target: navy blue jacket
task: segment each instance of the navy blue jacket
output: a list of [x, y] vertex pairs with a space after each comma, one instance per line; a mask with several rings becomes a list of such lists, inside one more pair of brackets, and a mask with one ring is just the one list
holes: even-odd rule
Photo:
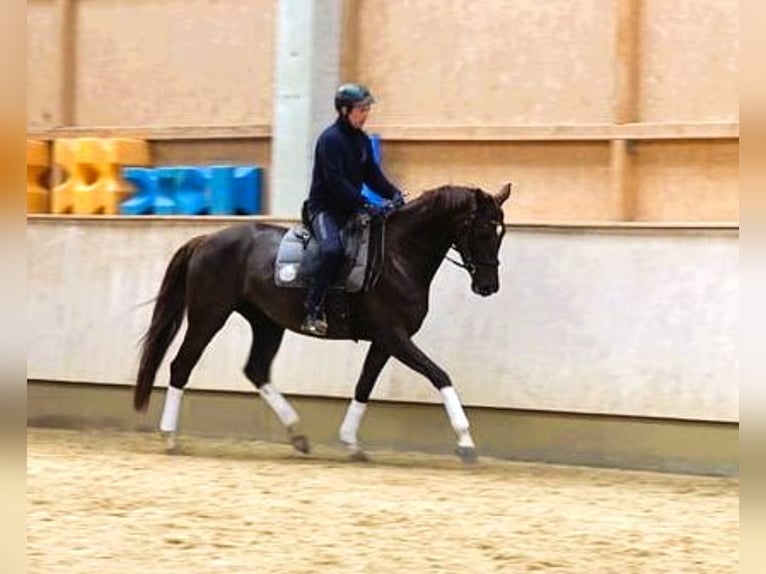
[[350, 215], [366, 203], [362, 192], [362, 184], [366, 183], [373, 191], [388, 199], [393, 198], [399, 191], [384, 175], [374, 160], [371, 141], [365, 132], [351, 126], [346, 119], [339, 117], [337, 121], [323, 131], [316, 143], [312, 180], [308, 202], [308, 208], [311, 213], [322, 211], [328, 212], [339, 225], [343, 225]]

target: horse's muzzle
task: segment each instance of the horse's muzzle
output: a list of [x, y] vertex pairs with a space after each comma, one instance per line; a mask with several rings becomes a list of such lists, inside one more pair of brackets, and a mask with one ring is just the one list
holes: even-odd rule
[[477, 294], [483, 297], [491, 295], [495, 293], [499, 290], [499, 285], [495, 284], [496, 285], [483, 285], [481, 286], [473, 284], [471, 289]]

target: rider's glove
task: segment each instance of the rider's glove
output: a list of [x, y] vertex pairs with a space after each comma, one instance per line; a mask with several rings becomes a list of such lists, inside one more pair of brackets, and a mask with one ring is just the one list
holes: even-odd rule
[[403, 194], [400, 192], [396, 192], [396, 194], [392, 197], [391, 201], [394, 207], [395, 208], [399, 208], [403, 206], [405, 202], [404, 199]]
[[374, 217], [382, 217], [386, 215], [394, 209], [394, 205], [392, 201], [388, 200], [384, 200], [380, 205], [371, 203], [365, 203], [365, 209], [368, 213]]

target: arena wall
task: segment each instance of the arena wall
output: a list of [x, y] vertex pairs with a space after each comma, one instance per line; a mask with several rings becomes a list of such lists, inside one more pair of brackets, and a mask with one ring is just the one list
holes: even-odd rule
[[[738, 422], [737, 312], [738, 308], [738, 229], [604, 228], [511, 226], [501, 251], [501, 291], [487, 299], [471, 296], [466, 272], [444, 263], [433, 286], [430, 314], [415, 341], [450, 373], [467, 406], [726, 422]], [[162, 219], [150, 220], [33, 218], [28, 224], [29, 290], [28, 379], [131, 385], [135, 379], [139, 339], [149, 323], [153, 298], [172, 252], [190, 237], [220, 228], [225, 221]], [[289, 333], [274, 365], [273, 380], [286, 392], [295, 395], [350, 398], [368, 344], [314, 340]], [[208, 348], [190, 382], [190, 388], [223, 391], [252, 391], [242, 372], [250, 343], [250, 327], [240, 317], [233, 317]], [[386, 367], [372, 397], [377, 400], [424, 403], [439, 402], [438, 394], [423, 378], [394, 361]], [[167, 360], [160, 372], [158, 385], [167, 384]]]

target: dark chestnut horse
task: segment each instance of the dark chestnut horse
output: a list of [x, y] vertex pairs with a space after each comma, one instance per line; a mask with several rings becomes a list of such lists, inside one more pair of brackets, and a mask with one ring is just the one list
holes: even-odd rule
[[[365, 458], [357, 440], [357, 432], [376, 379], [391, 356], [426, 377], [440, 391], [447, 414], [457, 436], [457, 453], [466, 462], [477, 458], [466, 415], [447, 373], [426, 356], [411, 340], [428, 313], [430, 284], [450, 248], [456, 249], [471, 278], [472, 291], [485, 297], [499, 290], [498, 253], [504, 233], [502, 204], [510, 196], [510, 183], [495, 196], [476, 188], [445, 186], [424, 193], [387, 217], [383, 266], [376, 284], [365, 293], [329, 292], [327, 299], [328, 338], [371, 341], [370, 347], [339, 434], [354, 457]], [[305, 290], [275, 286], [275, 257], [286, 228], [266, 224], [244, 223], [191, 239], [174, 254], [165, 273], [142, 348], [133, 406], [139, 411], [147, 408], [157, 371], [186, 314], [188, 326], [179, 351], [170, 365], [170, 380], [159, 428], [168, 436], [169, 448], [174, 448], [180, 404], [184, 388], [204, 349], [234, 311], [242, 315], [252, 327], [253, 342], [244, 372], [287, 429], [292, 444], [298, 450], [308, 453], [308, 441], [299, 431], [299, 417], [285, 397], [270, 382], [271, 365], [287, 328], [300, 334]]]

